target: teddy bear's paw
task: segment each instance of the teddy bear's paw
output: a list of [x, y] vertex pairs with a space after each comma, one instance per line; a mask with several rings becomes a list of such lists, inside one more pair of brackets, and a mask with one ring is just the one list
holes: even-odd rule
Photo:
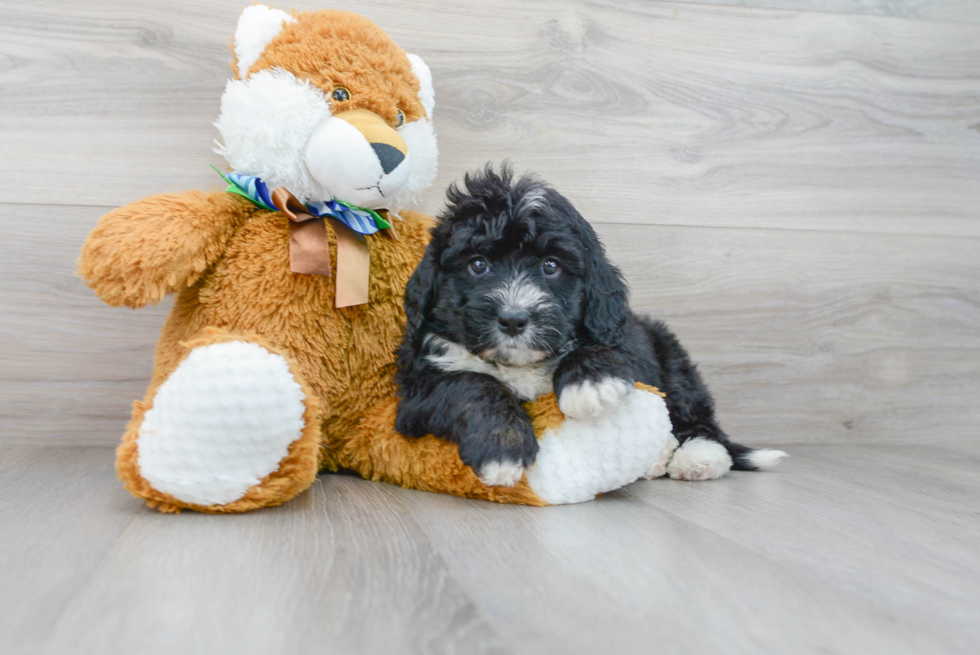
[[667, 467], [667, 474], [673, 479], [695, 481], [718, 479], [723, 476], [731, 469], [733, 462], [726, 448], [719, 442], [702, 437], [695, 437], [686, 441], [676, 450]]
[[138, 463], [140, 475], [156, 489], [186, 503], [207, 506], [223, 505], [235, 501], [277, 469], [287, 455], [290, 444], [301, 437], [305, 426], [305, 394], [283, 357], [255, 344], [242, 341], [230, 341], [196, 347], [159, 388], [140, 426], [138, 441]]
[[667, 444], [657, 460], [642, 476], [645, 479], [655, 479], [663, 476], [667, 474], [667, 470], [668, 464], [677, 448], [679, 443], [676, 438], [671, 434], [668, 440]]
[[599, 418], [577, 419], [568, 417], [557, 427], [547, 429], [539, 439], [540, 448], [535, 464], [527, 470], [527, 481], [532, 491], [549, 504], [579, 503], [593, 499], [596, 495], [617, 489], [644, 476], [660, 458], [672, 436], [670, 418], [664, 399], [655, 393], [640, 389], [631, 389], [622, 402]]
[[561, 392], [559, 399], [559, 407], [565, 416], [577, 419], [587, 419], [600, 417], [619, 405], [634, 388], [622, 378], [608, 377], [597, 382], [589, 381], [578, 382], [567, 385]]

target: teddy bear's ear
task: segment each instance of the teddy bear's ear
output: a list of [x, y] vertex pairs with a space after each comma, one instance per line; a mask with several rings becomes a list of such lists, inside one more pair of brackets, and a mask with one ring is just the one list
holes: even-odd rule
[[270, 8], [264, 5], [257, 4], [244, 9], [238, 21], [234, 39], [238, 73], [240, 79], [244, 79], [252, 65], [257, 61], [265, 47], [272, 41], [286, 23], [294, 22], [296, 19], [282, 10]]
[[432, 75], [428, 66], [418, 55], [412, 54], [408, 55], [413, 71], [420, 83], [419, 99], [426, 111], [427, 116], [431, 121], [434, 107], [434, 91], [432, 79]]

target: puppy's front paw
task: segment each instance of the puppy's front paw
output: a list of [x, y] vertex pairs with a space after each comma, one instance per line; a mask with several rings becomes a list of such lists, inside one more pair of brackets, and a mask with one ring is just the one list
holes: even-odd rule
[[633, 387], [626, 380], [616, 377], [607, 377], [596, 382], [588, 381], [570, 383], [562, 389], [559, 398], [559, 407], [564, 415], [571, 418], [580, 419], [597, 418], [623, 401]]
[[492, 461], [484, 464], [478, 471], [478, 477], [484, 485], [491, 486], [495, 486], [512, 487], [520, 481], [524, 474], [524, 466], [518, 462], [502, 461]]
[[529, 417], [525, 414], [502, 412], [485, 421], [490, 425], [482, 425], [461, 439], [459, 453], [463, 463], [471, 467], [485, 485], [510, 487], [515, 485], [522, 479], [525, 469], [534, 463], [538, 450], [538, 443]]

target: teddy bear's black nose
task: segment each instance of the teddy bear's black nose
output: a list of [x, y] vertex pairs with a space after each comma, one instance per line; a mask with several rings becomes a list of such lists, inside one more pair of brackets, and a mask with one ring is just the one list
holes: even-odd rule
[[395, 147], [384, 143], [370, 143], [371, 146], [375, 152], [382, 166], [384, 173], [388, 174], [392, 171], [405, 159], [405, 155]]

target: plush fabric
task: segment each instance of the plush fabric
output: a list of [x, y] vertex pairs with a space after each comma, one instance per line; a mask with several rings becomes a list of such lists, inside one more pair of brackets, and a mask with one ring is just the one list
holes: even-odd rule
[[[78, 267], [79, 276], [108, 304], [139, 308], [174, 292], [177, 296], [156, 349], [153, 374], [144, 399], [134, 404], [131, 420], [117, 452], [117, 472], [129, 491], [160, 511], [240, 512], [281, 504], [309, 487], [319, 470], [352, 470], [365, 477], [409, 487], [497, 501], [541, 505], [547, 503], [523, 480], [515, 487], [485, 487], [459, 459], [456, 446], [434, 437], [406, 438], [393, 429], [397, 398], [394, 355], [405, 326], [403, 291], [429, 240], [433, 219], [414, 211], [400, 210], [395, 218], [396, 240], [383, 231], [365, 236], [370, 255], [369, 303], [335, 309], [335, 276], [291, 273], [289, 217], [224, 190], [210, 192], [192, 191], [148, 197], [106, 214], [87, 238]], [[234, 104], [251, 98], [238, 83], [246, 79], [284, 80], [306, 100], [304, 130], [345, 110], [370, 110], [395, 129], [398, 109], [408, 121], [402, 129], [409, 152], [417, 156], [410, 181], [400, 189], [407, 195], [417, 194], [434, 176], [436, 145], [429, 114], [434, 102], [429, 72], [419, 57], [410, 58], [369, 20], [342, 11], [298, 13], [289, 18], [257, 5], [245, 10], [236, 35], [240, 79], [228, 85], [222, 111], [235, 115], [237, 139], [248, 132], [248, 112]], [[276, 184], [307, 188], [303, 202], [330, 200], [309, 195], [322, 185], [298, 174], [303, 152], [274, 152], [279, 172], [296, 179], [277, 179]], [[554, 434], [565, 421], [552, 395], [529, 406], [539, 434]], [[267, 159], [251, 151], [248, 139], [234, 143], [235, 155], [251, 160], [259, 170]], [[337, 262], [337, 237], [328, 223], [326, 228], [332, 262]], [[350, 90], [350, 100], [328, 101], [337, 86]], [[252, 113], [254, 122], [273, 120], [274, 114]], [[269, 181], [269, 172], [240, 171]], [[645, 471], [655, 464], [655, 458], [639, 467]]]

